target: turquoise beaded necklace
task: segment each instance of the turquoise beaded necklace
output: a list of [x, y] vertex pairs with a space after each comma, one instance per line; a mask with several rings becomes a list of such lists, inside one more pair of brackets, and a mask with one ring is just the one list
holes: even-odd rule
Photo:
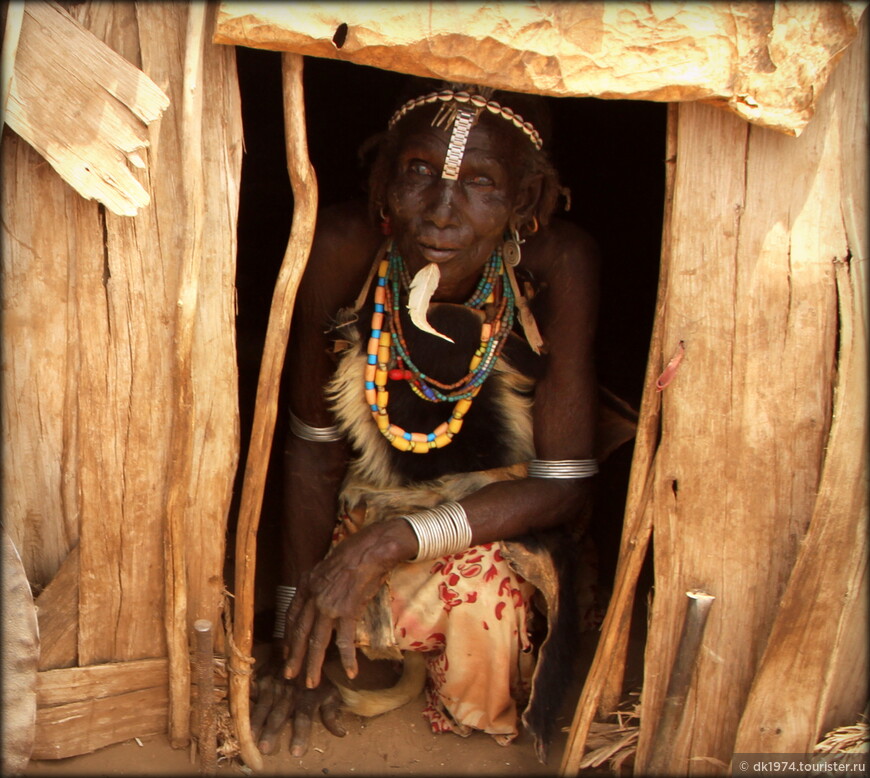
[[[491, 303], [496, 312], [482, 324], [480, 344], [471, 359], [468, 373], [456, 383], [445, 384], [423, 373], [412, 360], [403, 334], [400, 313], [401, 292], [410, 286], [409, 275], [402, 256], [391, 246], [387, 257], [379, 265], [367, 358], [365, 381], [366, 399], [378, 428], [391, 444], [400, 450], [421, 453], [448, 445], [458, 432], [473, 399], [491, 373], [514, 324], [516, 301], [499, 248], [495, 250], [487, 262], [475, 290], [464, 306], [478, 310]], [[418, 396], [427, 401], [456, 403], [451, 417], [430, 433], [411, 433], [390, 422], [387, 407], [389, 395], [387, 388], [387, 380], [405, 380]]]

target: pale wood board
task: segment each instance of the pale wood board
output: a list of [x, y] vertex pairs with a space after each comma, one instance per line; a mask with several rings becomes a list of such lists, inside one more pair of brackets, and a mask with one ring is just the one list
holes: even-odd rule
[[860, 45], [846, 57], [822, 106], [826, 119], [826, 147], [833, 160], [847, 160], [861, 172], [856, 177], [831, 164], [832, 187], [837, 188], [834, 201], [840, 203], [849, 251], [834, 256], [839, 296], [840, 335], [832, 430], [826, 446], [822, 473], [810, 526], [803, 542], [740, 723], [735, 750], [792, 753], [809, 751], [828, 730], [856, 722], [866, 703], [868, 643], [867, 616], [868, 589], [867, 570], [868, 460], [867, 401], [866, 222], [862, 229], [849, 216], [867, 211], [867, 117], [858, 104], [866, 93], [867, 79], [866, 28]]
[[[687, 350], [677, 378], [664, 393], [654, 512], [655, 596], [646, 652], [643, 709], [636, 768], [643, 773], [679, 635], [686, 589], [699, 588], [715, 595], [696, 676], [677, 737], [671, 746], [670, 773], [717, 772], [730, 762], [736, 731], [754, 676], [813, 512], [831, 421], [837, 326], [835, 261], [846, 256], [847, 247], [839, 208], [841, 163], [836, 121], [831, 121], [824, 95], [816, 119], [798, 140], [744, 124], [700, 104], [679, 106], [678, 144], [664, 349], [683, 339]], [[749, 739], [744, 751], [767, 752], [757, 740]]]
[[42, 671], [37, 675], [37, 702], [40, 707], [50, 707], [104, 697], [110, 697], [131, 692], [167, 686], [167, 661], [164, 657], [140, 660]]
[[2, 628], [0, 632], [0, 685], [0, 734], [2, 745], [2, 765], [4, 774], [18, 775], [26, 768], [34, 743], [37, 703], [36, 692], [39, 651], [39, 629], [32, 595], [20, 556], [8, 533], [0, 526], [2, 571], [0, 586], [2, 593]]
[[92, 752], [103, 747], [126, 740], [165, 732], [167, 724], [168, 692], [166, 685], [97, 698], [90, 698], [37, 710], [36, 733], [32, 760], [58, 759]]
[[101, 233], [95, 204], [77, 214], [77, 196], [30, 146], [6, 128], [0, 148], [3, 221], [0, 242], [2, 313], [2, 460], [0, 497], [4, 525], [20, 552], [29, 582], [38, 589], [48, 585], [78, 539], [78, 470], [69, 466], [77, 434], [76, 417], [71, 411], [76, 402], [78, 362], [75, 316], [75, 263], [66, 260], [78, 251], [99, 258]]
[[77, 665], [77, 644], [80, 568], [78, 546], [72, 549], [49, 585], [41, 592], [36, 600], [40, 639], [39, 669], [44, 670], [71, 667]]
[[[797, 135], [804, 129], [836, 59], [855, 37], [855, 27], [866, 3], [770, 3], [764, 2], [672, 3], [601, 2], [383, 3], [333, 2], [280, 3], [243, 1], [221, 3], [216, 41], [342, 60], [431, 78], [477, 83], [504, 89], [559, 96], [594, 96], [607, 99], [638, 99], [664, 101], [708, 100], [727, 107], [747, 120]], [[340, 44], [333, 40], [344, 31]]]
[[[166, 732], [169, 712], [169, 664], [167, 658], [157, 658], [38, 672], [35, 684], [37, 711], [33, 759], [57, 759], [93, 751], [116, 742]], [[222, 662], [216, 661], [214, 670], [215, 702], [226, 697], [226, 668]], [[197, 698], [197, 687], [191, 684], [189, 691], [192, 701]]]
[[[181, 100], [176, 98], [164, 118], [150, 129], [152, 172], [145, 180], [154, 203], [132, 220], [105, 215], [107, 284], [92, 282], [93, 298], [80, 310], [93, 313], [86, 331], [104, 332], [105, 341], [82, 344], [87, 353], [114, 355], [110, 361], [89, 371], [78, 422], [93, 430], [86, 440], [99, 453], [99, 462], [83, 469], [88, 480], [81, 517], [83, 569], [79, 660], [84, 664], [166, 654], [165, 636], [142, 613], [162, 614], [165, 577], [163, 531], [169, 474], [167, 464], [172, 422], [174, 322], [179, 283], [177, 253], [186, 232], [177, 171], [181, 155], [177, 119]], [[197, 465], [185, 486], [184, 514], [198, 517], [187, 529], [185, 554], [196, 571], [188, 594], [196, 614], [219, 624], [225, 527], [232, 479], [238, 454], [233, 319], [236, 194], [207, 200], [202, 288], [196, 312], [194, 402]], [[180, 98], [185, 6], [174, 4], [90, 4], [77, 9], [83, 20], [131, 59], [139, 59], [175, 97]], [[240, 164], [241, 132], [234, 78], [205, 100], [209, 139], [203, 167], [214, 186], [236, 190]], [[208, 82], [222, 84], [233, 71], [233, 52], [209, 44], [211, 66], [219, 70]], [[115, 631], [102, 629], [107, 617], [117, 620]], [[110, 491], [109, 500], [96, 501], [101, 491]], [[116, 521], [105, 523], [106, 506]], [[108, 374], [112, 394], [102, 390]], [[119, 476], [108, 477], [107, 466]]]
[[[135, 217], [120, 217], [80, 197], [26, 144], [7, 129], [3, 142], [3, 425], [4, 429], [3, 514], [12, 535], [20, 543], [29, 579], [37, 586], [47, 586], [76, 542], [80, 542], [78, 658], [82, 665], [166, 655], [165, 634], [153, 625], [163, 619], [163, 527], [166, 499], [175, 303], [178, 292], [177, 250], [187, 227], [180, 215], [179, 160], [176, 113], [177, 100], [147, 131], [149, 167], [132, 171], [152, 202]], [[206, 617], [220, 625], [226, 521], [238, 450], [234, 317], [235, 234], [241, 154], [241, 125], [233, 50], [207, 43], [204, 166], [207, 190], [224, 194], [206, 199], [204, 257], [193, 342], [195, 467], [185, 488], [191, 618]], [[129, 63], [142, 63], [167, 90], [179, 93], [184, 40], [177, 21], [187, 8], [176, 4], [87, 3], [73, 7], [79, 22], [107, 41]]]
[[142, 152], [146, 145], [145, 126], [160, 116], [168, 104], [167, 97], [144, 74], [86, 30], [57, 4], [48, 2], [28, 2], [26, 6], [5, 115], [6, 123], [46, 158], [64, 179], [84, 197], [96, 199], [117, 214], [133, 215], [150, 201], [147, 191], [130, 171], [130, 166], [144, 167]]

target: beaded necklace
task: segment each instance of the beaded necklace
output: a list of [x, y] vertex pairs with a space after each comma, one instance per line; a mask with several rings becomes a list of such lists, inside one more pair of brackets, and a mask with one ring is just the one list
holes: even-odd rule
[[[448, 445], [459, 431], [475, 396], [491, 373], [513, 326], [516, 302], [512, 285], [506, 281], [506, 271], [499, 247], [495, 250], [486, 264], [476, 288], [464, 306], [479, 310], [491, 304], [490, 313], [481, 328], [480, 344], [471, 358], [468, 373], [449, 385], [424, 374], [412, 361], [403, 333], [400, 312], [401, 290], [410, 286], [410, 278], [403, 259], [391, 246], [387, 257], [379, 262], [365, 372], [365, 397], [379, 430], [395, 448], [421, 454]], [[405, 380], [418, 396], [427, 401], [456, 403], [449, 419], [429, 433], [408, 432], [390, 421], [387, 407], [389, 399], [387, 380]]]

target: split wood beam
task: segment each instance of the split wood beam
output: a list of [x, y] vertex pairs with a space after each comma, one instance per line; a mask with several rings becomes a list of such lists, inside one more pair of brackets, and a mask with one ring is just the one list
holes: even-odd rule
[[193, 467], [195, 431], [193, 361], [194, 328], [196, 321], [199, 279], [202, 256], [204, 193], [202, 164], [203, 46], [205, 36], [206, 6], [204, 2], [190, 2], [188, 14], [183, 75], [182, 118], [181, 125], [183, 210], [186, 224], [184, 252], [180, 277], [175, 335], [175, 395], [173, 432], [170, 447], [170, 467], [165, 540], [166, 588], [165, 624], [169, 663], [169, 735], [172, 747], [185, 747], [190, 740], [190, 668], [188, 631], [187, 574], [185, 557], [187, 496]]
[[293, 306], [298, 288], [312, 245], [317, 211], [318, 194], [316, 177], [308, 156], [304, 109], [303, 56], [285, 53], [282, 60], [283, 90], [287, 162], [294, 200], [291, 234], [274, 289], [259, 376], [251, 438], [244, 476], [236, 538], [235, 575], [234, 645], [231, 656], [230, 705], [240, 744], [241, 757], [249, 768], [262, 769], [262, 757], [251, 734], [249, 697], [252, 660], [256, 539], [276, 419], [280, 379], [287, 347]]
[[[169, 99], [151, 79], [72, 18], [61, 6], [52, 2], [10, 3], [10, 14], [24, 5], [17, 50], [4, 51], [4, 58], [15, 56], [7, 94], [4, 71], [4, 122], [38, 151], [68, 184], [86, 199], [96, 199], [117, 215], [133, 216], [151, 201], [148, 193], [131, 172], [129, 166], [144, 168], [146, 164], [141, 153], [147, 148], [147, 125], [159, 118], [169, 105]], [[115, 99], [106, 100], [107, 93]]]

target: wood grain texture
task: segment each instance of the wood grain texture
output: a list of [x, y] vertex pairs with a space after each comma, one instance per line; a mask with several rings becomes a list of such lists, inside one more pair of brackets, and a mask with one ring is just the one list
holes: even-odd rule
[[31, 2], [26, 5], [5, 114], [6, 123], [37, 150], [74, 189], [87, 199], [96, 199], [116, 214], [133, 215], [150, 201], [147, 191], [131, 172], [129, 166], [144, 167], [142, 153], [146, 146], [146, 125], [158, 118], [168, 105], [168, 99], [150, 79], [87, 30], [58, 5], [50, 2]]
[[52, 581], [39, 595], [36, 601], [40, 638], [39, 670], [44, 670], [71, 667], [77, 664], [79, 588], [80, 566], [78, 548], [76, 545], [70, 552]]
[[261, 769], [262, 758], [250, 730], [249, 698], [253, 640], [254, 590], [257, 533], [277, 414], [278, 394], [295, 298], [313, 241], [318, 199], [317, 181], [308, 153], [304, 106], [303, 59], [300, 55], [284, 55], [282, 61], [282, 87], [285, 122], [285, 140], [288, 170], [294, 198], [294, 208], [290, 237], [274, 288], [258, 383], [250, 445], [245, 468], [236, 539], [234, 641], [236, 649], [231, 655], [230, 707], [237, 729], [242, 759], [253, 769]]
[[[483, 84], [497, 88], [559, 96], [594, 96], [607, 99], [642, 99], [668, 102], [706, 100], [724, 106], [749, 121], [798, 135], [812, 116], [815, 102], [841, 52], [853, 41], [864, 4], [735, 2], [670, 4], [618, 2], [454, 3], [429, 2], [394, 4], [331, 2], [288, 4], [243, 1], [221, 3], [216, 39], [220, 42], [342, 60], [430, 78]], [[332, 40], [342, 24], [346, 32], [340, 46]]]
[[[836, 267], [850, 255], [842, 214], [841, 168], [844, 164], [837, 117], [831, 113], [834, 90], [821, 99], [817, 118], [798, 140], [739, 122], [700, 104], [680, 105], [668, 299], [664, 343], [686, 342], [686, 354], [677, 377], [663, 394], [662, 427], [654, 490], [655, 595], [646, 654], [642, 720], [636, 769], [644, 772], [678, 637], [683, 590], [699, 587], [717, 596], [681, 727], [670, 747], [669, 774], [721, 772], [727, 768], [755, 676], [776, 622], [793, 639], [804, 630], [779, 607], [811, 541], [813, 520], [829, 527], [836, 514], [826, 508], [819, 490], [830, 451], [839, 322]], [[788, 694], [783, 690], [785, 668], [770, 676], [771, 692], [789, 709], [808, 695], [817, 697], [816, 715], [823, 718], [830, 688], [824, 673], [798, 674], [792, 664]], [[804, 746], [813, 742], [816, 727], [791, 717], [785, 729]], [[741, 740], [740, 752], [781, 752], [756, 736]], [[860, 461], [863, 438], [853, 432], [843, 437], [847, 457]], [[840, 622], [843, 599], [825, 598], [822, 608], [846, 632], [850, 627]], [[853, 495], [867, 495], [861, 479], [837, 479], [838, 489]], [[815, 647], [828, 655], [836, 629], [828, 636], [817, 635]], [[856, 532], [857, 511], [842, 520]], [[798, 650], [787, 653], [790, 662], [806, 659]], [[854, 96], [863, 92], [853, 79], [847, 88]]]

